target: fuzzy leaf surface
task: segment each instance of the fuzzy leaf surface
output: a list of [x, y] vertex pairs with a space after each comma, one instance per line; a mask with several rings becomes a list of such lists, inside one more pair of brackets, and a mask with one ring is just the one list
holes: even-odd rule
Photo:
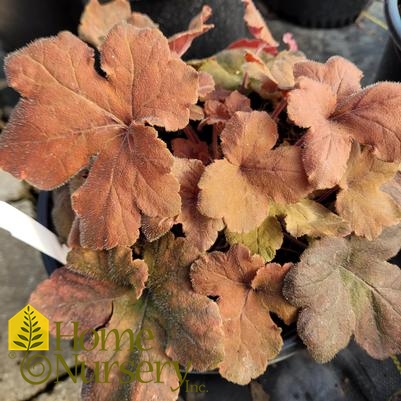
[[392, 225], [397, 224], [401, 219], [401, 205], [393, 197], [382, 190], [381, 187], [390, 181], [394, 176], [398, 169], [398, 163], [389, 163], [379, 160], [367, 149], [361, 151], [359, 146], [354, 146], [347, 170], [340, 183], [341, 191], [337, 196], [336, 205], [337, 211], [342, 218], [350, 223], [352, 229], [356, 235], [365, 237], [370, 240], [374, 239], [381, 233], [383, 228]]
[[278, 221], [275, 217], [270, 216], [265, 219], [261, 225], [251, 232], [243, 233], [237, 233], [226, 230], [226, 236], [227, 240], [231, 245], [238, 244], [242, 244], [248, 248], [253, 254], [258, 254], [267, 262], [271, 261], [274, 257], [277, 249], [281, 248], [283, 241], [283, 235], [280, 223]]
[[[88, 379], [93, 378], [96, 361], [103, 361], [99, 376], [111, 382], [105, 384], [92, 382], [83, 385], [83, 397], [85, 401], [105, 401], [127, 399], [134, 401], [149, 399], [177, 400], [178, 394], [179, 365], [204, 370], [215, 368], [223, 356], [223, 337], [221, 317], [217, 305], [207, 297], [193, 292], [189, 278], [189, 267], [199, 253], [182, 238], [175, 240], [171, 234], [150, 245], [145, 252], [146, 263], [142, 260], [132, 261], [143, 271], [149, 272], [146, 291], [138, 299], [137, 282], [143, 282], [143, 274], [136, 273], [129, 276], [123, 262], [128, 255], [120, 250], [117, 254], [85, 250], [75, 251], [69, 258], [69, 263], [66, 268], [62, 268], [40, 285], [31, 297], [31, 302], [51, 320], [51, 332], [55, 332], [54, 321], [68, 322], [61, 327], [61, 335], [73, 335], [71, 320], [78, 321], [80, 328], [104, 328], [107, 337], [105, 351], [98, 347], [81, 355], [89, 368]], [[136, 336], [142, 329], [142, 350], [132, 345], [129, 334], [121, 335], [129, 328]], [[155, 365], [157, 361], [167, 364], [158, 377]], [[142, 381], [138, 380], [136, 367], [142, 362]], [[92, 336], [84, 346], [90, 350], [94, 345]], [[116, 343], [115, 330], [120, 334], [120, 342]], [[113, 263], [104, 261], [111, 256]], [[153, 366], [154, 370], [149, 372], [149, 366]], [[126, 371], [119, 370], [122, 365]], [[84, 304], [79, 299], [86, 299]]]
[[187, 31], [181, 32], [174, 35], [169, 38], [169, 44], [171, 51], [180, 57], [189, 49], [193, 41], [198, 37], [202, 35], [214, 27], [214, 24], [206, 24], [207, 20], [211, 17], [212, 13], [212, 9], [208, 5], [204, 5], [201, 11], [198, 15], [194, 17], [190, 23]]
[[80, 38], [98, 48], [103, 44], [108, 34], [114, 26], [124, 21], [129, 23], [138, 28], [157, 28], [157, 25], [147, 16], [137, 12], [131, 13], [131, 7], [128, 0], [116, 0], [103, 4], [99, 3], [99, 0], [90, 0], [87, 4], [81, 17], [81, 22], [78, 30]]
[[102, 67], [108, 77], [99, 76], [94, 67], [93, 50], [69, 32], [62, 32], [56, 37], [39, 40], [7, 57], [6, 68], [9, 84], [23, 96], [0, 140], [0, 167], [42, 189], [52, 189], [63, 184], [89, 163], [93, 156], [97, 156], [86, 182], [74, 195], [73, 206], [80, 219], [81, 244], [87, 248], [109, 249], [119, 245], [132, 245], [139, 236], [140, 215], [171, 217], [179, 212], [180, 204], [178, 183], [170, 172], [174, 160], [164, 143], [158, 139], [156, 130], [144, 124], [163, 126], [167, 130], [176, 130], [188, 125], [190, 105], [197, 102], [198, 74], [176, 57], [171, 55], [167, 41], [156, 29], [139, 30], [125, 24], [116, 26], [109, 34], [101, 49]]
[[397, 83], [384, 82], [369, 86], [361, 90], [359, 82], [361, 75], [360, 71], [349, 62], [341, 58], [337, 57], [331, 59], [324, 65], [314, 62], [306, 62], [298, 64], [295, 69], [297, 76], [297, 88], [289, 94], [288, 103], [288, 115], [297, 125], [308, 129], [303, 139], [303, 160], [310, 182], [317, 188], [328, 188], [337, 185], [345, 171], [350, 154], [352, 142], [356, 141], [372, 148], [375, 154], [379, 159], [392, 162], [401, 160], [401, 122], [398, 118], [397, 110], [401, 110], [401, 85]]
[[[300, 147], [292, 146], [282, 146], [272, 150], [278, 137], [276, 124], [267, 113], [255, 111], [250, 113], [238, 112], [228, 121], [221, 135], [223, 153], [225, 158], [207, 166], [199, 184], [201, 190], [199, 206], [201, 213], [213, 218], [223, 218], [229, 230], [238, 233], [251, 231], [260, 225], [266, 217], [270, 202], [288, 203], [295, 202], [307, 194], [310, 188], [302, 164]], [[220, 195], [224, 192], [224, 198]]]
[[221, 375], [230, 381], [240, 384], [246, 384], [263, 373], [267, 367], [268, 361], [274, 358], [279, 352], [282, 346], [281, 331], [270, 317], [269, 310], [278, 313], [285, 318], [291, 316], [295, 309], [290, 306], [281, 295], [281, 288], [283, 279], [290, 266], [281, 266], [277, 264], [265, 264], [260, 256], [252, 256], [249, 250], [241, 245], [234, 245], [227, 253], [213, 252], [203, 256], [194, 263], [191, 268], [191, 281], [196, 292], [211, 296], [218, 296], [218, 303], [223, 321], [225, 340], [225, 357], [219, 367]]
[[373, 241], [355, 237], [350, 239], [338, 238], [324, 238], [313, 243], [301, 256], [301, 262], [287, 274], [283, 290], [284, 295], [293, 305], [302, 308], [298, 319], [298, 333], [315, 359], [320, 362], [326, 362], [333, 358], [337, 352], [346, 347], [353, 334], [356, 342], [366, 350], [373, 357], [381, 359], [401, 352], [401, 268], [386, 261], [396, 255], [401, 245], [401, 226], [397, 225], [384, 230], [380, 237]]
[[267, 93], [271, 92], [278, 89], [283, 90], [290, 90], [295, 86], [294, 67], [297, 63], [305, 60], [305, 56], [300, 52], [281, 51], [274, 57], [270, 56], [265, 58], [259, 57], [252, 53], [247, 53], [246, 57], [247, 63], [244, 64], [244, 71], [246, 71], [251, 81], [249, 86], [263, 97]]
[[180, 193], [182, 201], [182, 208], [181, 212], [176, 219], [176, 223], [181, 223], [186, 237], [190, 242], [194, 246], [201, 251], [205, 251], [211, 247], [217, 238], [218, 232], [224, 228], [224, 224], [222, 219], [213, 219], [203, 215], [197, 209], [199, 190], [198, 183], [206, 168], [200, 160], [186, 159], [177, 159], [175, 160], [172, 172], [178, 180], [180, 184]]
[[130, 16], [131, 12], [129, 1], [125, 0], [114, 0], [106, 4], [102, 4], [97, 0], [90, 0], [87, 4], [81, 17], [81, 22], [78, 30], [79, 32], [79, 36], [85, 41], [97, 47], [99, 47], [104, 41], [108, 33], [115, 25], [127, 20]]
[[202, 123], [212, 125], [220, 123], [224, 124], [238, 111], [250, 112], [252, 111], [249, 98], [236, 91], [229, 91], [222, 89], [217, 89], [208, 95], [205, 100], [204, 107], [206, 118]]
[[331, 236], [342, 237], [351, 233], [350, 224], [346, 221], [317, 202], [308, 199], [304, 199], [294, 204], [286, 205], [275, 205], [275, 214], [285, 216], [286, 229], [293, 237], [299, 237], [306, 235], [313, 237]]
[[278, 43], [274, 39], [262, 16], [254, 4], [253, 0], [241, 0], [244, 4], [245, 8], [245, 12], [244, 19], [247, 26], [251, 34], [257, 39], [259, 39], [271, 46], [278, 46]]

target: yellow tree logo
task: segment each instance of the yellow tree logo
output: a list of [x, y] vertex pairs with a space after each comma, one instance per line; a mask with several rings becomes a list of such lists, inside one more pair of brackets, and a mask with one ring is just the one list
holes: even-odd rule
[[47, 318], [30, 305], [28, 305], [11, 318], [8, 322], [8, 349], [16, 351], [47, 350], [49, 350], [49, 322]]

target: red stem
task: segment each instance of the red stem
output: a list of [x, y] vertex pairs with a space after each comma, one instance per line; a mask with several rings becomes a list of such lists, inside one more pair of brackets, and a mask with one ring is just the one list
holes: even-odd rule
[[213, 159], [217, 159], [220, 158], [220, 151], [218, 145], [218, 138], [222, 129], [215, 125], [213, 127], [212, 142], [211, 147], [212, 157]]
[[284, 109], [286, 108], [287, 104], [287, 99], [285, 98], [283, 98], [277, 105], [273, 111], [271, 116], [273, 120], [277, 121], [279, 116]]
[[199, 143], [201, 142], [197, 134], [193, 128], [189, 125], [187, 125], [183, 130], [183, 131], [189, 140], [195, 143]]

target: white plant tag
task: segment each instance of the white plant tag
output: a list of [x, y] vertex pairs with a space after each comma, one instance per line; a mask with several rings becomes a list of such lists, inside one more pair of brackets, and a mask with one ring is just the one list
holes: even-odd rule
[[43, 253], [57, 260], [63, 264], [66, 264], [66, 258], [69, 248], [65, 245], [61, 245], [56, 235], [29, 216], [3, 201], [0, 201], [0, 227], [10, 232], [12, 236], [22, 241]]

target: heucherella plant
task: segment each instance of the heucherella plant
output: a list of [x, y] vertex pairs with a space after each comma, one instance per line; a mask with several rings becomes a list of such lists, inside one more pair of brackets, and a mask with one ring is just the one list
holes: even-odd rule
[[[104, 5], [90, 0], [82, 17], [78, 37], [68, 32], [38, 40], [7, 57], [6, 72], [9, 85], [22, 95], [0, 139], [0, 167], [41, 190], [54, 190], [57, 201], [53, 215], [59, 234], [66, 237], [71, 249], [67, 264], [37, 287], [29, 302], [51, 320], [51, 332], [71, 337], [76, 325], [91, 332], [81, 356], [88, 368], [82, 394], [84, 400], [176, 400], [182, 377], [177, 362], [185, 372], [217, 369], [224, 378], [243, 385], [262, 374], [283, 347], [282, 328], [296, 322], [299, 335], [317, 362], [327, 362], [353, 339], [373, 357], [384, 358], [401, 351], [401, 269], [389, 261], [401, 248], [401, 83], [384, 82], [361, 88], [361, 70], [342, 57], [332, 57], [324, 64], [307, 60], [290, 34], [284, 35], [284, 51], [274, 38], [251, 0], [244, 0], [244, 19], [253, 38], [242, 38], [208, 59], [184, 62], [181, 58], [194, 39], [214, 27], [206, 22], [213, 11], [206, 5], [185, 31], [166, 39], [149, 17], [132, 11], [127, 0], [115, 0]], [[148, 334], [135, 349], [114, 334], [127, 332]], [[160, 363], [157, 370], [142, 371], [141, 380], [128, 380], [143, 361]], [[100, 328], [108, 333], [106, 349], [97, 350], [93, 338]]]

